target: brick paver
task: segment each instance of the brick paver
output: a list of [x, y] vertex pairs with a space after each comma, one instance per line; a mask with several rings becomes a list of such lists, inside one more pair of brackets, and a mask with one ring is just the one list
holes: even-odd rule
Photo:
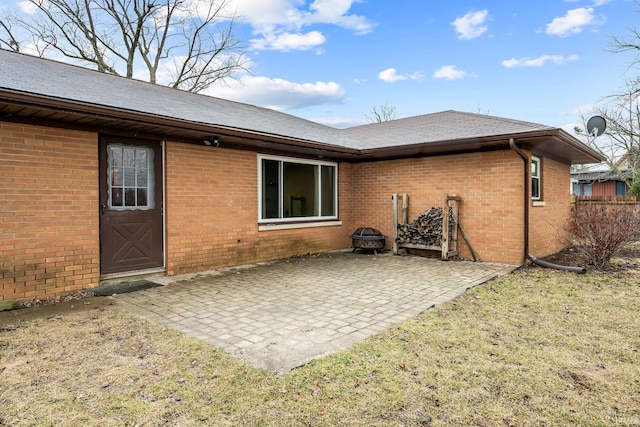
[[347, 348], [355, 343], [418, 314], [431, 307], [457, 297], [468, 289], [513, 270], [514, 266], [500, 264], [453, 261], [446, 262], [421, 257], [339, 252], [291, 259], [245, 268], [228, 269], [202, 274], [162, 279], [168, 285], [143, 291], [117, 295], [118, 306], [126, 310], [209, 343], [255, 366], [278, 372], [284, 372], [324, 355]]

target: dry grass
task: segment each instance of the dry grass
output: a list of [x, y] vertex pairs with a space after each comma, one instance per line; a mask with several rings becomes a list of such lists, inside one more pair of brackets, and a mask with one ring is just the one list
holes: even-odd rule
[[414, 318], [346, 351], [324, 358], [280, 377], [249, 367], [214, 348], [170, 330], [108, 308], [38, 320], [5, 328], [0, 333], [0, 425], [125, 425], [129, 426], [190, 425], [351, 425], [435, 425], [519, 426], [524, 425], [640, 425], [640, 272], [632, 270], [606, 274], [598, 273], [583, 275], [534, 268], [509, 275], [472, 290], [460, 298]]

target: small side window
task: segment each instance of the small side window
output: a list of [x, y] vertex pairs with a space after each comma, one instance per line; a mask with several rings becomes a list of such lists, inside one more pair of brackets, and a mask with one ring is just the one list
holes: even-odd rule
[[532, 156], [531, 161], [531, 182], [532, 192], [531, 192], [533, 200], [541, 200], [541, 162], [539, 157]]

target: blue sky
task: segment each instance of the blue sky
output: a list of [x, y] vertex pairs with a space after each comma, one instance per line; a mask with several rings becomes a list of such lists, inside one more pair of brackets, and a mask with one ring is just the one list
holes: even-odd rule
[[640, 4], [625, 0], [566, 1], [560, 0], [523, 1], [449, 1], [401, 0], [394, 2], [378, 0], [232, 0], [242, 18], [236, 28], [238, 35], [250, 41], [251, 75], [241, 76], [240, 82], [208, 90], [212, 95], [273, 108], [305, 118], [340, 127], [361, 124], [374, 107], [387, 103], [395, 107], [399, 118], [451, 109], [502, 116], [560, 127], [579, 122], [579, 110], [586, 113], [603, 98], [621, 88], [633, 55], [608, 52], [611, 35], [627, 36], [639, 20]]
[[[237, 80], [209, 88], [206, 94], [271, 108], [336, 127], [364, 124], [373, 107], [385, 104], [395, 107], [398, 118], [449, 110], [476, 112], [541, 123], [570, 129], [580, 122], [580, 112], [588, 117], [596, 104], [622, 87], [634, 54], [609, 52], [611, 35], [627, 37], [640, 19], [640, 4], [632, 0], [542, 0], [504, 1], [486, 0], [452, 1], [406, 0], [228, 0], [228, 8], [239, 15], [234, 34], [247, 41], [250, 74], [239, 75]], [[24, 0], [0, 0], [0, 11], [17, 6], [26, 11], [30, 10]], [[187, 0], [195, 4], [200, 0]]]

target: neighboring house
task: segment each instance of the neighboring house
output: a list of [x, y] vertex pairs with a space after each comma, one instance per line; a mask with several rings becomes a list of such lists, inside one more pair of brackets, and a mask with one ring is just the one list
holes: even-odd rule
[[[597, 197], [626, 196], [628, 192], [629, 188], [624, 179], [615, 171], [610, 168], [603, 168], [603, 165], [598, 165], [579, 172], [571, 173], [571, 194], [576, 196], [589, 197]], [[616, 163], [616, 167], [629, 181], [633, 179], [633, 174], [628, 161], [628, 155], [624, 154]]]
[[[433, 206], [442, 206], [447, 193], [460, 195], [460, 221], [482, 260], [522, 265], [527, 251], [541, 258], [563, 248], [556, 232], [570, 214], [570, 165], [601, 162], [598, 154], [561, 129], [510, 119], [450, 111], [339, 130], [275, 111], [119, 77], [35, 57], [0, 50], [0, 299], [20, 300], [61, 295], [96, 286], [103, 280], [149, 273], [173, 275], [349, 247], [351, 233], [360, 226], [374, 227], [389, 235], [393, 235], [392, 193], [407, 193], [410, 197], [410, 219]], [[470, 256], [466, 247], [460, 243], [461, 256]]]
[[[605, 171], [577, 172], [571, 174], [572, 185], [571, 190], [572, 195], [587, 197], [616, 196], [624, 196], [628, 194], [629, 187], [616, 171], [606, 170]], [[632, 174], [630, 170], [621, 170], [627, 178], [632, 179]]]

